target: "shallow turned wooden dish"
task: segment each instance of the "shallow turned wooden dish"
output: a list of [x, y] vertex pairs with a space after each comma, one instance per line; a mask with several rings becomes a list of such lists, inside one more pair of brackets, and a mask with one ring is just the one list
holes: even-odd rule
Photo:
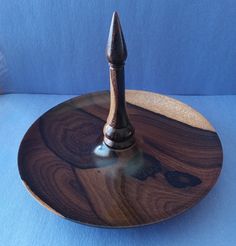
[[107, 49], [107, 55], [110, 66], [110, 76], [111, 92], [106, 91], [89, 94], [71, 99], [51, 109], [43, 115], [32, 125], [23, 138], [19, 151], [18, 164], [21, 177], [28, 190], [41, 204], [62, 217], [86, 224], [105, 227], [124, 227], [137, 226], [155, 223], [174, 216], [193, 206], [208, 193], [215, 183], [222, 168], [222, 147], [218, 136], [211, 124], [200, 114], [190, 107], [169, 97], [154, 93], [142, 91], [124, 90], [124, 62], [127, 56], [125, 44], [117, 13], [113, 14]]

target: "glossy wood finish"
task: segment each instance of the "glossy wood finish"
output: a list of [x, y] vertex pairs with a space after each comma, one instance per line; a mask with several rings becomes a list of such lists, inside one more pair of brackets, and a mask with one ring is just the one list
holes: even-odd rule
[[29, 190], [40, 203], [63, 217], [86, 224], [109, 227], [125, 227], [143, 225], [158, 222], [176, 215], [191, 207], [207, 194], [215, 183], [222, 167], [222, 148], [217, 134], [206, 119], [197, 112], [186, 105], [168, 97], [152, 93], [137, 91], [126, 91], [127, 109], [131, 122], [135, 129], [136, 144], [132, 147], [122, 151], [111, 150], [103, 143], [103, 135], [102, 131], [109, 111], [110, 97], [108, 92], [95, 93], [75, 98], [57, 106], [46, 113], [33, 124], [24, 137], [19, 150], [18, 162], [21, 178]]
[[109, 63], [110, 69], [110, 108], [108, 117], [106, 123], [104, 127], [104, 143], [108, 146], [115, 149], [124, 149], [129, 147], [133, 145], [135, 141], [134, 136], [134, 129], [130, 122], [126, 111], [125, 90], [125, 84], [124, 67], [125, 61], [127, 57], [127, 51], [125, 42], [119, 19], [118, 14], [114, 12], [111, 23], [109, 35], [106, 52]]
[[[29, 190], [44, 206], [64, 217], [72, 220], [91, 225], [113, 227], [125, 227], [143, 225], [157, 222], [175, 215], [191, 207], [209, 191], [214, 184], [220, 172], [222, 163], [222, 151], [219, 139], [211, 125], [198, 113], [189, 107], [177, 101], [161, 95], [139, 91], [130, 91], [126, 93], [128, 105], [126, 110], [124, 75], [124, 65], [127, 55], [126, 46], [117, 13], [113, 13], [107, 49], [107, 56], [110, 67], [110, 94], [106, 92], [96, 93], [83, 96], [70, 100], [50, 110], [36, 121], [26, 134], [20, 147], [18, 160], [21, 177]], [[134, 137], [134, 128], [136, 132]]]

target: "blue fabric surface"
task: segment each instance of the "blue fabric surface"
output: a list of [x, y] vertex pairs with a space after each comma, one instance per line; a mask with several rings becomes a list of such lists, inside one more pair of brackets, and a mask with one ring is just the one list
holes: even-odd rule
[[126, 1], [108, 0], [69, 0], [65, 1], [51, 0], [23, 0], [19, 1], [11, 0], [0, 0], [0, 49], [6, 60], [3, 65], [8, 69], [7, 78], [1, 79], [1, 63], [0, 67], [0, 92], [8, 92], [76, 94], [109, 88], [107, 62], [104, 53], [112, 12], [116, 9], [120, 14], [121, 20], [128, 47], [129, 54], [126, 67], [127, 88], [151, 90], [169, 94], [236, 94], [236, 17], [236, 1], [232, 0], [133, 0]]
[[171, 246], [208, 245], [227, 246], [236, 244], [236, 215], [235, 211], [236, 195], [235, 175], [236, 171], [235, 159], [236, 131], [235, 125], [236, 119], [236, 96], [178, 96], [174, 97], [191, 105], [205, 115], [211, 122], [217, 130], [222, 141], [224, 152], [224, 166], [220, 177], [214, 189], [196, 206], [183, 214], [172, 219], [155, 225], [140, 228], [120, 230], [122, 229], [99, 229], [85, 226], [65, 220], [53, 214], [41, 206], [31, 197], [22, 184], [17, 167], [17, 153], [20, 142], [26, 130], [42, 113], [58, 103], [70, 98], [70, 96], [42, 95], [12, 95], [0, 95], [0, 161], [1, 169], [0, 192], [0, 245], [14, 246], [18, 245], [27, 246], [58, 246], [70, 245], [103, 246], [110, 245], [121, 246], [166, 245]]

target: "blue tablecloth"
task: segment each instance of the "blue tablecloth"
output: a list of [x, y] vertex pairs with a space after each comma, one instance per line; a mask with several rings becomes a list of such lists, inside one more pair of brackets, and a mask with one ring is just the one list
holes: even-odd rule
[[236, 96], [174, 96], [189, 104], [206, 116], [216, 129], [222, 142], [224, 153], [224, 163], [221, 175], [213, 190], [195, 207], [181, 215], [158, 224], [135, 229], [100, 229], [81, 225], [63, 219], [50, 212], [40, 205], [31, 197], [22, 184], [17, 167], [17, 153], [20, 142], [26, 130], [40, 115], [51, 107], [71, 97], [64, 95], [46, 95], [13, 94], [0, 96], [0, 163], [1, 167], [0, 188], [0, 246], [10, 246], [14, 245], [25, 246], [42, 246], [79, 245], [83, 246], [100, 245], [130, 245], [169, 245], [218, 245], [236, 245], [236, 165], [235, 161], [236, 157]]

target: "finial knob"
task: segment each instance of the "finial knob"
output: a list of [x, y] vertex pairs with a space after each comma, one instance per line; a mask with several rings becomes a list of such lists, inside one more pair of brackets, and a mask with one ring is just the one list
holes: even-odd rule
[[125, 42], [124, 38], [119, 19], [117, 12], [114, 12], [112, 18], [109, 34], [106, 52], [108, 61], [111, 65], [115, 65], [120, 66], [118, 65], [123, 65], [127, 57], [127, 51]]
[[103, 132], [104, 132], [104, 141], [107, 146], [111, 148], [118, 149], [124, 149], [129, 147], [135, 143], [134, 136], [134, 129], [130, 122], [126, 111], [125, 92], [124, 69], [124, 64], [127, 57], [127, 51], [125, 42], [119, 19], [117, 12], [114, 12], [112, 18], [109, 35], [106, 52], [107, 58], [109, 62], [110, 70], [110, 109], [106, 124], [105, 124]]

